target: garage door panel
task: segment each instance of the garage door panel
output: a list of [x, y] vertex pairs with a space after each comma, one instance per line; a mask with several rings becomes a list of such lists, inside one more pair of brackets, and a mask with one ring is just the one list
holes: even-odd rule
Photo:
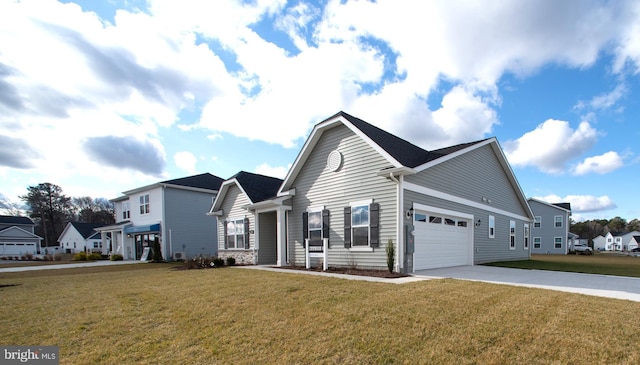
[[[427, 217], [432, 216], [439, 216], [444, 219], [434, 219], [437, 223], [431, 223], [428, 218], [423, 221], [415, 221], [415, 239], [414, 264], [414, 270], [465, 265], [469, 264], [470, 249], [471, 241], [470, 225], [467, 219], [456, 217], [450, 217], [424, 212]], [[462, 226], [457, 225], [457, 221], [465, 221]], [[450, 223], [455, 222], [453, 225], [449, 224], [444, 224], [445, 220]]]

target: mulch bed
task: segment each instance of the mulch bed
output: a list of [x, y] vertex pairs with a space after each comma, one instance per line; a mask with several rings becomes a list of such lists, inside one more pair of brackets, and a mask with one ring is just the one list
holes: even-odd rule
[[[387, 270], [372, 270], [352, 268], [330, 267], [324, 272], [331, 273], [351, 275], [368, 276], [372, 277], [389, 278], [397, 278], [407, 277], [411, 276], [405, 273], [390, 272]], [[307, 269], [301, 266], [284, 266], [280, 267], [275, 267], [273, 268], [307, 271], [323, 272], [323, 270], [319, 267], [314, 267]]]

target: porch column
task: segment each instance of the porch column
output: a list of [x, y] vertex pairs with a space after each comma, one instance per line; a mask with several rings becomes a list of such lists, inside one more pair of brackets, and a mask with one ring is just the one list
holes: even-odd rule
[[277, 213], [276, 226], [276, 230], [277, 259], [276, 266], [286, 266], [286, 213], [286, 209], [283, 207], [278, 207], [276, 211]]

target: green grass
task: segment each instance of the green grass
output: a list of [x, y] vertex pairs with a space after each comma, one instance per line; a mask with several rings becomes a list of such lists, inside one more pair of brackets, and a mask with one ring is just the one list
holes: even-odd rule
[[532, 255], [531, 260], [514, 261], [490, 263], [485, 265], [514, 268], [531, 269], [572, 272], [620, 276], [640, 277], [640, 257], [628, 256], [604, 253], [597, 253], [593, 255]]
[[6, 345], [59, 345], [61, 364], [309, 364], [313, 363], [378, 364], [588, 364], [636, 364], [640, 362], [640, 352], [637, 343], [640, 303], [537, 289], [444, 279], [397, 285], [237, 268], [177, 271], [164, 264], [143, 264], [84, 269], [46, 270], [28, 273], [0, 273], [0, 343]]

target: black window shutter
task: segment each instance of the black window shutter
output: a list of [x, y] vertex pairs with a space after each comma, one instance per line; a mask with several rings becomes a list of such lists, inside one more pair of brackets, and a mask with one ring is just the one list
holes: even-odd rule
[[379, 234], [379, 203], [372, 203], [369, 208], [370, 210], [370, 246], [375, 248], [379, 247], [380, 243]]
[[302, 217], [302, 223], [303, 237], [302, 244], [303, 248], [306, 247], [306, 239], [308, 239], [308, 212], [303, 212]]
[[346, 248], [350, 248], [351, 246], [351, 207], [345, 207], [344, 210], [344, 247]]
[[[330, 214], [329, 210], [325, 209], [322, 212], [322, 236], [323, 240], [325, 238], [329, 239], [330, 225]], [[329, 246], [330, 242], [328, 242]]]
[[244, 218], [244, 241], [245, 249], [249, 249], [250, 247], [249, 236], [250, 238], [249, 225], [249, 218]]
[[223, 223], [223, 228], [224, 236], [223, 238], [224, 242], [224, 248], [227, 249], [228, 247], [227, 229], [227, 222], [226, 219]]

